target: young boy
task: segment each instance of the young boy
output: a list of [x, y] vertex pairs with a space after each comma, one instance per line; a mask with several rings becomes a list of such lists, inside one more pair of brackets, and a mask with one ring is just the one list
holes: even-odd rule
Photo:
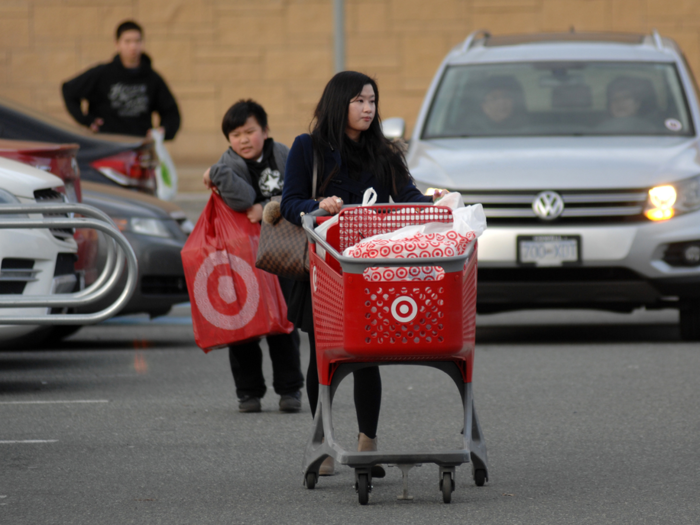
[[[236, 211], [245, 213], [252, 223], [261, 222], [263, 207], [270, 197], [281, 194], [288, 148], [270, 138], [266, 111], [251, 99], [237, 101], [223, 116], [222, 130], [230, 145], [219, 161], [204, 173], [203, 182], [209, 188], [216, 187], [227, 205]], [[299, 343], [299, 333], [295, 330], [290, 334], [267, 336], [273, 371], [273, 388], [280, 397], [279, 409], [286, 412], [298, 412], [301, 408], [301, 390], [304, 381], [300, 366]], [[261, 412], [260, 400], [267, 390], [262, 372], [262, 354], [258, 341], [230, 345], [229, 350], [230, 363], [241, 412]], [[293, 282], [279, 277], [280, 286], [288, 302]]]

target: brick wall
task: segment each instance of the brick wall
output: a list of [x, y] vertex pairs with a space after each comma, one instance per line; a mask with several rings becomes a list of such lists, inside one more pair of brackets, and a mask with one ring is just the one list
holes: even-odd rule
[[[114, 52], [113, 33], [118, 22], [131, 17], [143, 24], [146, 34], [146, 49], [153, 59], [154, 68], [164, 76], [179, 102], [183, 116], [181, 132], [169, 148], [178, 164], [208, 164], [217, 159], [226, 145], [219, 129], [221, 117], [230, 104], [242, 97], [254, 97], [268, 109], [272, 135], [289, 145], [296, 135], [307, 130], [316, 101], [333, 71], [333, 0], [4, 0], [0, 4], [0, 94], [69, 121], [60, 95], [60, 82], [99, 62], [109, 60]], [[494, 34], [567, 30], [572, 26], [581, 31], [605, 30], [647, 32], [654, 28], [678, 41], [695, 70], [700, 71], [700, 1], [689, 0], [346, 0], [346, 67], [376, 76], [382, 95], [382, 116], [403, 116], [411, 129], [426, 88], [445, 53], [474, 29], [487, 28]], [[182, 189], [199, 189], [199, 177], [195, 171], [181, 182]]]

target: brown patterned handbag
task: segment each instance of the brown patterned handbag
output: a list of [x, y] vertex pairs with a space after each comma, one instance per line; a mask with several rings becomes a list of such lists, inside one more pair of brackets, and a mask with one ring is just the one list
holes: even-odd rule
[[[280, 207], [281, 195], [274, 198], [265, 206], [261, 226], [260, 239], [255, 266], [260, 269], [279, 276], [296, 280], [309, 281], [309, 265], [308, 240], [303, 228], [287, 221], [281, 214]], [[314, 154], [312, 189], [312, 199], [316, 198], [317, 174], [317, 162]]]

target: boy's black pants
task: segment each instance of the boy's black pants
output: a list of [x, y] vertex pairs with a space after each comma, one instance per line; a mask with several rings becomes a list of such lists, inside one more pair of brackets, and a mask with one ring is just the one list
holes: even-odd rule
[[[299, 333], [296, 329], [290, 334], [266, 336], [273, 370], [273, 389], [279, 395], [290, 394], [298, 391], [304, 386], [304, 380], [300, 365], [299, 340]], [[229, 346], [229, 352], [230, 364], [236, 388], [236, 394], [239, 399], [248, 396], [262, 398], [267, 390], [262, 370], [262, 353], [258, 340]], [[288, 305], [293, 282], [287, 279], [279, 278], [283, 294]]]

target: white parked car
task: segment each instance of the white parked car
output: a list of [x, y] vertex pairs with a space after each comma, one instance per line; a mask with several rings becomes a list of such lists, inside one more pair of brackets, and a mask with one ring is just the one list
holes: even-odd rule
[[[491, 312], [528, 308], [591, 308], [625, 312], [642, 307], [679, 309], [681, 334], [685, 340], [700, 340], [700, 111], [697, 87], [679, 46], [671, 40], [654, 34], [551, 34], [492, 37], [481, 31], [453, 49], [443, 61], [428, 91], [411, 138], [406, 162], [420, 189], [445, 188], [463, 193], [465, 203], [483, 203], [489, 226], [479, 242], [478, 311]], [[385, 124], [386, 135], [401, 135], [400, 124], [395, 119]]]
[[[78, 284], [74, 268], [77, 249], [72, 230], [26, 229], [0, 229], [0, 299], [13, 295], [47, 295], [55, 293], [68, 293], [74, 291]], [[0, 204], [65, 203], [63, 182], [58, 177], [27, 165], [0, 157]], [[0, 342], [5, 342], [29, 334], [39, 327], [26, 325], [0, 325]], [[23, 314], [35, 316], [49, 314], [49, 308], [30, 308], [16, 309], [0, 308], [0, 316]], [[0, 215], [1, 220], [8, 215]]]

